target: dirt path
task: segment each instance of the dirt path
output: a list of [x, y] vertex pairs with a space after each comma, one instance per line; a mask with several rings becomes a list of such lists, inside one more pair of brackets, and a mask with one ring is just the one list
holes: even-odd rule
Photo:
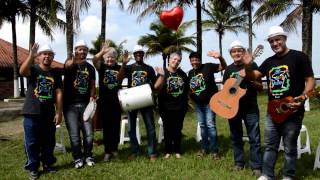
[[20, 117], [13, 120], [4, 122], [0, 122], [0, 139], [2, 138], [6, 138], [6, 139], [11, 137], [11, 138], [22, 135], [23, 132], [22, 117]]

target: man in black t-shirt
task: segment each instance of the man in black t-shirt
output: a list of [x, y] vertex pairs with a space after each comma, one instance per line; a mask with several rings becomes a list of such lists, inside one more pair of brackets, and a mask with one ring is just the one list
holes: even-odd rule
[[[145, 84], [149, 84], [152, 88], [156, 80], [155, 72], [152, 67], [144, 63], [143, 58], [145, 53], [142, 46], [137, 45], [134, 47], [133, 54], [136, 62], [134, 64], [128, 65], [127, 64], [129, 61], [128, 57], [124, 58], [123, 63], [121, 67], [120, 72], [118, 75], [118, 79], [121, 80], [124, 78], [128, 78], [128, 87], [134, 87], [139, 86]], [[128, 159], [133, 160], [139, 155], [140, 151], [138, 141], [136, 135], [136, 121], [138, 110], [142, 115], [147, 129], [148, 147], [148, 153], [151, 161], [155, 161], [157, 157], [156, 150], [156, 139], [154, 119], [153, 108], [154, 107], [151, 106], [128, 112], [129, 128], [129, 134], [132, 152]]]
[[[33, 45], [28, 57], [21, 66], [20, 70], [20, 74], [28, 78], [28, 87], [23, 110], [24, 120], [23, 124], [24, 128], [25, 149], [27, 156], [27, 161], [25, 165], [25, 169], [30, 170], [30, 179], [36, 179], [39, 175], [38, 170], [41, 162], [42, 162], [43, 170], [49, 172], [53, 172], [56, 170], [51, 167], [56, 161], [54, 154], [56, 125], [60, 124], [62, 119], [62, 83], [61, 76], [58, 71], [55, 70], [50, 67], [54, 57], [54, 53], [49, 45], [44, 45], [38, 50], [38, 45], [37, 43]], [[34, 58], [38, 58], [40, 65], [34, 65]]]
[[102, 122], [103, 126], [103, 135], [105, 156], [104, 157], [104, 161], [109, 161], [112, 156], [117, 157], [118, 145], [120, 138], [121, 109], [118, 97], [118, 91], [121, 87], [122, 82], [116, 79], [119, 72], [121, 66], [116, 63], [118, 55], [117, 51], [113, 48], [109, 48], [105, 43], [100, 52], [96, 54], [93, 58], [93, 63], [98, 72], [99, 76], [99, 90], [98, 109], [99, 117]]
[[[263, 158], [262, 175], [258, 180], [275, 179], [274, 169], [278, 154], [278, 149], [281, 137], [282, 137], [284, 144], [284, 157], [283, 179], [294, 179], [296, 170], [297, 148], [297, 139], [299, 135], [304, 115], [304, 101], [307, 97], [307, 93], [313, 90], [315, 83], [311, 62], [308, 57], [308, 56], [301, 52], [289, 49], [286, 45], [287, 35], [280, 26], [272, 26], [269, 30], [268, 41], [275, 54], [264, 61], [261, 65], [258, 70], [253, 71], [256, 78], [266, 76], [267, 78], [269, 102], [275, 99], [280, 99], [289, 96], [294, 97], [297, 101], [290, 103], [290, 108], [298, 109], [281, 123], [275, 123], [269, 113], [267, 113], [265, 128], [265, 150]], [[247, 65], [249, 65], [251, 61], [250, 56], [246, 55], [243, 62]], [[252, 68], [246, 68], [246, 73], [252, 73]]]
[[[259, 115], [259, 111], [257, 101], [257, 91], [254, 82], [244, 78], [240, 85], [241, 88], [246, 89], [246, 93], [239, 101], [239, 109], [237, 115], [233, 118], [228, 121], [229, 125], [234, 154], [235, 168], [237, 170], [241, 170], [245, 167], [244, 149], [243, 134], [242, 121], [243, 121], [249, 138], [250, 148], [250, 159], [249, 164], [255, 176], [259, 177], [261, 174], [262, 163], [261, 142], [260, 138]], [[223, 84], [230, 78], [243, 79], [240, 75], [241, 71], [244, 71], [244, 65], [242, 60], [246, 51], [244, 47], [240, 41], [236, 40], [231, 43], [229, 51], [232, 58], [234, 62], [227, 67], [224, 74], [223, 79]], [[258, 67], [256, 63], [252, 63], [252, 69], [256, 70]]]
[[201, 64], [201, 56], [199, 53], [195, 52], [190, 53], [189, 58], [193, 69], [189, 71], [188, 75], [189, 79], [190, 89], [190, 95], [191, 99], [195, 102], [195, 106], [198, 118], [198, 122], [201, 130], [201, 149], [198, 154], [199, 158], [203, 156], [210, 150], [211, 155], [213, 160], [218, 159], [218, 154], [217, 133], [215, 119], [215, 113], [210, 110], [209, 103], [210, 99], [218, 90], [215, 80], [214, 74], [225, 69], [226, 65], [225, 61], [218, 52], [214, 51], [209, 51], [208, 56], [219, 59], [221, 64], [217, 64], [211, 63]]
[[[95, 99], [96, 90], [95, 85], [95, 70], [93, 66], [86, 61], [88, 50], [86, 43], [82, 40], [81, 40], [76, 43], [74, 56], [70, 59], [66, 61], [65, 66], [64, 89], [64, 116], [66, 120], [66, 124], [68, 129], [74, 162], [77, 169], [83, 167], [84, 163], [83, 160], [89, 166], [94, 166], [94, 160], [92, 156], [93, 140], [93, 130], [92, 123], [91, 119], [84, 121], [83, 116], [84, 111], [89, 102]], [[80, 133], [81, 131], [84, 139], [81, 139]], [[82, 141], [83, 143], [83, 153], [82, 150]]]

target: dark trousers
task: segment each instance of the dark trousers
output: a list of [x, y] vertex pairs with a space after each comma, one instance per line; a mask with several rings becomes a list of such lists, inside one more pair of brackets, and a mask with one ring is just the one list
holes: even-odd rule
[[55, 137], [55, 133], [56, 129], [55, 125], [53, 121], [54, 116], [47, 114], [43, 116], [37, 115], [24, 115], [24, 120], [23, 124], [24, 130], [25, 150], [27, 157], [27, 161], [25, 165], [25, 169], [30, 170], [38, 170], [41, 161], [43, 165], [51, 165], [56, 162], [56, 158], [54, 157]]
[[181, 144], [182, 134], [181, 132], [183, 127], [183, 123], [186, 112], [184, 111], [180, 111], [172, 110], [174, 111], [167, 110], [159, 112], [163, 122], [164, 133], [165, 151], [170, 154], [173, 152], [176, 153], [181, 153]]
[[103, 129], [103, 137], [104, 147], [105, 153], [109, 154], [118, 150], [118, 146], [120, 139], [120, 132], [121, 116], [121, 112], [120, 105], [115, 103], [115, 104], [104, 105], [100, 104], [100, 117], [102, 121]]

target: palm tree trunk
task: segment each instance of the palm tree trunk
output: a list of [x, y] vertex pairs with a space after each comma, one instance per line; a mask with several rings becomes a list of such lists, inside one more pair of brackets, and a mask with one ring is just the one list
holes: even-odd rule
[[67, 59], [68, 59], [72, 56], [73, 48], [73, 20], [71, 4], [72, 2], [71, 0], [67, 0], [65, 1], [66, 5], [66, 34], [67, 52]]
[[302, 26], [302, 51], [308, 55], [311, 61], [312, 61], [312, 9], [310, 4], [311, 4], [310, 0], [303, 0], [303, 7]]
[[19, 97], [18, 80], [18, 59], [17, 55], [16, 32], [16, 22], [15, 17], [14, 15], [11, 19], [12, 29], [12, 39], [13, 57], [13, 71], [14, 89], [14, 98], [15, 98]]
[[101, 38], [100, 36], [101, 40], [101, 44], [102, 43], [105, 41], [106, 37], [106, 1], [108, 0], [101, 0], [101, 7], [102, 5], [101, 10]]
[[35, 42], [35, 35], [36, 19], [36, 4], [35, 0], [31, 0], [30, 3], [30, 25], [29, 29], [30, 27], [29, 38], [29, 51]]
[[167, 68], [166, 67], [166, 64], [167, 56], [163, 53], [162, 52], [163, 62], [163, 69]]
[[[201, 19], [202, 21], [201, 14], [201, 0], [196, 0], [196, 13], [197, 11], [196, 15], [197, 21], [196, 19], [197, 39], [197, 51], [202, 57], [202, 32]], [[202, 58], [200, 58], [201, 63], [202, 62]]]
[[252, 38], [253, 34], [252, 27], [253, 26], [252, 19], [252, 14], [251, 3], [248, 9], [248, 22], [249, 20], [248, 25], [249, 25], [248, 29], [249, 27], [248, 31], [249, 30], [248, 34], [249, 44], [249, 50], [248, 48], [250, 55], [252, 52]]
[[[219, 33], [219, 49], [221, 57], [223, 57], [222, 48], [222, 33]], [[221, 77], [223, 77], [223, 71], [221, 71]]]

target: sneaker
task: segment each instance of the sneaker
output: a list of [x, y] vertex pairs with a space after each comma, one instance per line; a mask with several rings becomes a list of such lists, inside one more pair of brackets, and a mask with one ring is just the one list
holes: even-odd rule
[[91, 157], [87, 157], [86, 160], [86, 164], [89, 166], [94, 166], [95, 162], [94, 164], [94, 159]]
[[133, 160], [137, 159], [138, 155], [136, 154], [131, 154], [128, 158], [128, 160], [132, 161]]
[[293, 180], [293, 178], [289, 177], [283, 177], [282, 180]]
[[253, 169], [252, 172], [253, 172], [253, 176], [255, 176], [257, 178], [261, 176], [262, 174], [261, 170], [259, 169]]
[[105, 162], [109, 162], [111, 158], [111, 154], [105, 154], [104, 159]]
[[219, 158], [218, 153], [213, 153], [211, 154], [212, 160], [219, 160]]
[[151, 155], [150, 157], [150, 161], [153, 162], [155, 162], [157, 160], [157, 156], [155, 155]]
[[77, 159], [75, 162], [75, 168], [78, 169], [82, 168], [84, 164], [83, 163], [82, 159]]
[[172, 154], [167, 153], [164, 157], [164, 159], [169, 159], [171, 155]]
[[117, 151], [113, 151], [115, 152], [112, 152], [112, 156], [116, 158], [120, 157], [119, 156], [118, 152]]
[[268, 177], [263, 175], [261, 176], [256, 180], [268, 180]]
[[198, 150], [197, 156], [200, 157], [204, 157], [206, 154], [206, 150], [202, 149], [199, 151]]
[[181, 158], [181, 154], [177, 153], [175, 154], [177, 159], [180, 159]]
[[49, 165], [43, 165], [43, 170], [44, 172], [53, 173], [57, 172], [57, 170], [53, 167]]
[[30, 171], [30, 175], [29, 179], [32, 180], [38, 179], [39, 175], [39, 172], [36, 170], [32, 170]]

